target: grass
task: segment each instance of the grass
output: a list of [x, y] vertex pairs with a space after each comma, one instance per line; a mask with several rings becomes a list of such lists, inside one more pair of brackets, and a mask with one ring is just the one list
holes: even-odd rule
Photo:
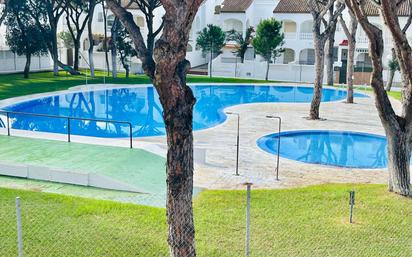
[[[86, 76], [74, 76], [68, 75], [64, 72], [60, 72], [60, 75], [56, 77], [50, 72], [40, 72], [38, 73], [31, 73], [29, 79], [24, 79], [21, 74], [14, 74], [0, 75], [0, 100], [8, 98], [27, 95], [31, 94], [49, 92], [63, 90], [76, 86], [86, 84]], [[97, 70], [95, 79], [88, 78], [88, 84], [95, 84], [104, 83], [104, 79], [109, 84], [144, 84], [151, 83], [147, 76], [143, 75], [133, 75], [128, 79], [125, 78], [125, 74], [119, 73], [117, 80], [110, 77], [104, 78], [105, 73]], [[211, 78], [204, 76], [188, 76], [188, 82], [191, 83], [266, 83], [268, 81], [248, 79], [228, 78]]]
[[[387, 92], [389, 96], [390, 96], [397, 100], [401, 100], [401, 92], [399, 91], [391, 91]], [[365, 87], [358, 86], [354, 88], [361, 92], [363, 91], [372, 92], [372, 88], [370, 87], [365, 88]], [[343, 85], [334, 85], [337, 87], [342, 88], [346, 88], [346, 85], [342, 86]]]
[[[324, 185], [297, 189], [279, 190], [252, 190], [251, 244], [252, 256], [410, 256], [412, 249], [412, 215], [412, 201], [387, 192], [385, 186], [377, 185]], [[19, 195], [22, 200], [26, 256], [167, 256], [165, 209], [156, 208], [33, 192], [7, 189], [0, 189], [0, 227], [0, 256], [17, 255], [15, 251], [15, 217], [13, 199]], [[242, 256], [244, 251], [245, 215], [245, 191], [204, 191], [194, 200], [194, 207], [198, 256]], [[352, 189], [356, 190], [355, 224], [348, 223], [348, 192]]]

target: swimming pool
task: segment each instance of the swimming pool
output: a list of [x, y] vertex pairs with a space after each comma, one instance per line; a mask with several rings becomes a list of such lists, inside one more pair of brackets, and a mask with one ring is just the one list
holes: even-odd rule
[[[151, 86], [135, 86], [137, 87], [119, 88], [69, 93], [35, 99], [15, 104], [4, 109], [10, 111], [71, 117], [126, 121], [132, 123], [133, 137], [143, 137], [165, 135], [165, 130], [162, 115], [162, 108], [156, 90]], [[254, 103], [308, 103], [312, 100], [313, 88], [309, 87], [275, 86], [213, 85], [191, 86], [197, 101], [194, 110], [194, 130], [206, 129], [220, 124], [226, 120], [224, 108], [235, 105]], [[130, 128], [124, 124], [120, 124], [92, 121], [79, 121], [71, 120], [70, 125], [72, 134], [101, 137], [128, 137]], [[13, 129], [18, 129], [35, 131], [59, 133], [67, 134], [68, 119], [36, 117], [25, 115], [11, 114]], [[345, 99], [347, 91], [324, 88], [322, 101], [327, 102]], [[363, 94], [356, 94], [357, 97], [363, 97]]]
[[[327, 165], [354, 168], [368, 168], [372, 169], [379, 168], [383, 168], [387, 166], [387, 142], [385, 137], [377, 135], [355, 132], [333, 131], [292, 131], [281, 133], [280, 138], [281, 145], [280, 156], [286, 158], [302, 162]], [[258, 146], [265, 151], [273, 154], [277, 154], [277, 145], [279, 137], [277, 133], [261, 137], [257, 142]]]

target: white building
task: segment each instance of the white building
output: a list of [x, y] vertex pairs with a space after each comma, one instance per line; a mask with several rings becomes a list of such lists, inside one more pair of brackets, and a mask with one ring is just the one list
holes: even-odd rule
[[[215, 23], [226, 29], [235, 29], [242, 32], [249, 25], [256, 27], [260, 20], [272, 17], [282, 21], [285, 38], [285, 52], [271, 65], [269, 74], [271, 80], [294, 81], [313, 82], [315, 55], [313, 44], [313, 19], [305, 0], [283, 0], [277, 1], [253, 0], [225, 0], [222, 5], [220, 16]], [[243, 65], [230, 60], [228, 52], [226, 52], [214, 60], [213, 74], [223, 76], [234, 76], [234, 69], [237, 77], [264, 78], [266, 69], [264, 61], [260, 58], [253, 60], [246, 60]], [[359, 24], [357, 39], [355, 78], [355, 83], [361, 84], [368, 83], [371, 67], [371, 61], [368, 54], [368, 39]], [[346, 83], [347, 39], [339, 23], [335, 38], [335, 64], [336, 82]], [[383, 29], [385, 43], [384, 64], [388, 63], [391, 58], [392, 39], [389, 33], [383, 25], [377, 9], [369, 2], [366, 8], [370, 21]], [[399, 11], [400, 23], [405, 25], [409, 12], [406, 1]], [[345, 20], [349, 20], [349, 15], [345, 9], [343, 15]], [[399, 73], [394, 81], [400, 81]], [[384, 74], [385, 79], [388, 74], [387, 69]], [[410, 30], [406, 33], [412, 37]], [[274, 11], [268, 13], [268, 9]]]
[[[282, 22], [285, 36], [285, 52], [270, 65], [270, 80], [313, 82], [315, 56], [313, 47], [312, 18], [305, 0], [204, 0], [193, 22], [188, 49], [187, 58], [194, 67], [207, 63], [208, 59], [203, 56], [200, 49], [196, 48], [196, 36], [208, 24], [214, 24], [220, 26], [225, 32], [233, 29], [245, 34], [247, 28], [251, 26], [256, 27], [261, 20], [273, 17]], [[233, 49], [228, 48], [219, 56], [214, 59], [213, 72], [215, 76], [255, 78], [264, 78], [266, 67], [264, 60], [254, 54], [253, 49], [250, 50], [244, 63], [240, 64], [238, 59], [232, 54]], [[368, 39], [359, 25], [357, 39], [355, 83], [363, 84], [369, 81], [369, 72], [371, 68], [371, 61], [368, 55]], [[105, 55], [102, 48], [102, 43], [104, 36], [104, 22], [102, 5], [98, 5], [95, 11], [93, 22], [93, 33], [95, 37], [95, 64], [97, 68], [105, 69]], [[5, 26], [0, 26], [0, 72], [22, 71], [24, 64], [24, 57], [19, 57], [10, 52], [5, 42]], [[336, 82], [345, 82], [345, 69], [347, 54], [347, 44], [346, 37], [340, 25], [338, 24], [335, 43], [335, 62]], [[383, 25], [376, 8], [369, 4], [366, 9], [369, 15], [370, 20], [383, 29], [385, 42], [384, 65], [391, 59], [392, 40], [387, 30]], [[145, 38], [147, 29], [143, 13], [135, 5], [131, 5], [129, 9]], [[82, 36], [80, 66], [87, 68], [88, 33], [86, 28]], [[34, 60], [32, 69], [51, 69], [51, 63], [48, 57], [41, 57], [38, 61]], [[72, 64], [72, 50], [60, 48], [60, 57], [64, 63]], [[406, 1], [404, 6], [400, 8], [399, 15], [401, 24], [407, 22], [408, 10]], [[161, 19], [164, 12], [163, 8], [158, 8], [155, 13], [155, 28], [161, 24]], [[109, 37], [114, 18], [110, 10], [107, 10], [107, 32]], [[60, 21], [59, 31], [67, 31], [67, 24], [64, 14]], [[139, 71], [139, 60], [134, 58], [131, 65], [133, 73]], [[348, 12], [344, 11], [344, 19], [349, 20]], [[400, 81], [399, 73], [394, 81]], [[384, 71], [384, 77], [388, 76], [388, 71]], [[412, 33], [408, 31], [408, 35], [412, 37]], [[122, 68], [118, 61], [118, 69]], [[124, 4], [129, 1], [123, 0]]]

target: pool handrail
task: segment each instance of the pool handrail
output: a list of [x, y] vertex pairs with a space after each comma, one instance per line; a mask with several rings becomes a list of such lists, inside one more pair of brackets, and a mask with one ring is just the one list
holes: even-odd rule
[[7, 135], [11, 137], [10, 128], [11, 130], [10, 121], [10, 114], [12, 114], [26, 116], [41, 117], [59, 119], [65, 119], [68, 121], [67, 132], [68, 137], [67, 140], [70, 144], [71, 140], [71, 130], [70, 121], [72, 120], [83, 121], [87, 121], [102, 122], [109, 123], [124, 124], [128, 125], [129, 129], [130, 148], [132, 149], [133, 147], [133, 135], [132, 126], [131, 122], [126, 121], [110, 120], [106, 119], [88, 118], [72, 117], [68, 116], [64, 116], [45, 114], [32, 113], [20, 112], [1, 110], [0, 109], [0, 113], [6, 114], [6, 116], [7, 122], [6, 120], [7, 128]]
[[282, 118], [280, 116], [272, 115], [267, 115], [266, 118], [273, 119], [277, 119], [278, 121], [278, 136], [277, 153], [277, 159], [276, 176], [276, 180], [279, 180], [279, 174], [280, 156], [280, 144], [281, 136]]

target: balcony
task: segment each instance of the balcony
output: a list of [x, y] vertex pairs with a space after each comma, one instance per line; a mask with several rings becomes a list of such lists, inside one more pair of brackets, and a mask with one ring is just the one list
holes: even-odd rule
[[309, 33], [300, 33], [300, 35], [299, 39], [302, 40], [313, 40], [313, 33], [311, 32]]
[[357, 43], [365, 44], [369, 43], [369, 38], [368, 40], [367, 36], [358, 36], [356, 39]]
[[295, 32], [284, 32], [284, 38], [287, 40], [296, 40], [297, 36], [297, 33]]

